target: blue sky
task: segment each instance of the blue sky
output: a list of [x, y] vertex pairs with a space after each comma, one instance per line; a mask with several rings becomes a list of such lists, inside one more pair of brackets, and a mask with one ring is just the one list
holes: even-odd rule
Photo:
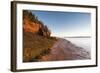
[[90, 36], [91, 34], [90, 29], [91, 31], [91, 14], [89, 13], [84, 13], [80, 12], [82, 13], [76, 12], [64, 12], [50, 11], [32, 11], [32, 13], [36, 15], [40, 21], [41, 20], [45, 25], [47, 25], [50, 30], [51, 30], [52, 34], [50, 35], [55, 36], [64, 37], [67, 36], [65, 37], [70, 36]]

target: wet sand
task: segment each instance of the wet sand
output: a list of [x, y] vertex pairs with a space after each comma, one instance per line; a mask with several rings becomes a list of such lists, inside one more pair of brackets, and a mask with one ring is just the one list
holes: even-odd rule
[[90, 53], [83, 48], [77, 46], [73, 44], [69, 41], [65, 39], [59, 38], [57, 42], [53, 45], [54, 46], [49, 49], [51, 49], [50, 53], [46, 55], [41, 57], [40, 61], [54, 61], [67, 60], [77, 60], [90, 59], [91, 57], [90, 58]]

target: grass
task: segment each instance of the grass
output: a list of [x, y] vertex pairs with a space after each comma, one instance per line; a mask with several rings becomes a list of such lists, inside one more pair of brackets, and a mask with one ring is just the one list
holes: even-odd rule
[[50, 49], [53, 45], [56, 40], [56, 38], [51, 37], [47, 38], [38, 34], [36, 34], [29, 32], [24, 32], [23, 35], [23, 62], [29, 62], [38, 61], [38, 60], [41, 56], [50, 53], [47, 51], [50, 51]]

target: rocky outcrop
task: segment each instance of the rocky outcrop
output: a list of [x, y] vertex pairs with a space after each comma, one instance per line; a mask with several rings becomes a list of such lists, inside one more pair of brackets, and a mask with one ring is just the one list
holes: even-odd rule
[[24, 19], [23, 28], [25, 32], [31, 32], [35, 33], [39, 31], [40, 27], [40, 24], [37, 24], [33, 22], [31, 22], [27, 19]]
[[28, 32], [37, 33], [40, 35], [44, 36], [45, 37], [50, 37], [51, 32], [50, 31], [47, 26], [43, 24], [43, 22], [38, 19], [35, 15], [28, 11], [24, 10], [23, 13], [23, 28], [24, 32]]
[[50, 37], [51, 32], [50, 31], [45, 24], [43, 27], [42, 25], [38, 32], [39, 34], [46, 37]]

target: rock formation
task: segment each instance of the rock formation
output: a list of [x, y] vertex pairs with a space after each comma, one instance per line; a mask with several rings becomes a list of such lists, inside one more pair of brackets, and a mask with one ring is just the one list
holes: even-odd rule
[[41, 35], [46, 37], [50, 37], [51, 32], [50, 31], [47, 26], [43, 24], [43, 22], [38, 19], [34, 14], [31, 14], [33, 13], [26, 10], [24, 10], [23, 13], [23, 26], [24, 32], [28, 32], [37, 33]]

